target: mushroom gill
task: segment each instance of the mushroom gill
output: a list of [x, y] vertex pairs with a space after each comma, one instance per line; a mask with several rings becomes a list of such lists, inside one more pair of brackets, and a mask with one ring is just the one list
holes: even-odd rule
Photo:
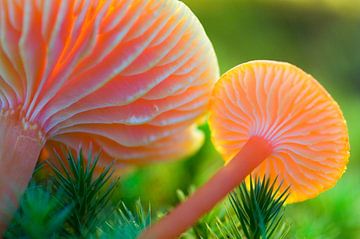
[[225, 73], [215, 85], [210, 104], [210, 112], [209, 123], [212, 134], [212, 140], [216, 148], [227, 162], [207, 183], [200, 188], [184, 202], [144, 233], [141, 238], [151, 239], [174, 238], [178, 236], [197, 221], [200, 217], [210, 210], [222, 199], [252, 173], [256, 176], [265, 176], [273, 180], [278, 176], [277, 186], [281, 186], [280, 192], [289, 187], [291, 192], [286, 203], [302, 201], [309, 199], [334, 186], [345, 171], [349, 155], [349, 141], [346, 123], [342, 113], [338, 105], [329, 94], [314, 78], [295, 66], [287, 63], [271, 61], [254, 61], [239, 65]]
[[102, 149], [105, 164], [114, 159], [118, 166], [168, 159], [180, 158], [194, 152], [201, 144], [203, 136], [196, 128], [196, 124], [203, 119], [212, 87], [218, 76], [218, 67], [214, 50], [199, 21], [183, 3], [175, 0], [76, 0], [72, 1], [54, 0], [0, 0], [0, 169], [0, 203], [2, 210], [1, 216], [7, 218], [11, 212], [6, 213], [4, 207], [7, 196], [16, 190], [15, 198], [19, 197], [29, 180], [37, 159], [43, 147], [49, 144], [64, 144], [73, 149], [88, 148], [90, 144]]

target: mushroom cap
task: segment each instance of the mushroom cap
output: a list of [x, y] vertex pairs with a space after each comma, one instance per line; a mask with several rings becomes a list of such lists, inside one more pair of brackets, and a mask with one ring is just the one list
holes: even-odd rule
[[54, 0], [0, 0], [0, 110], [19, 110], [23, 121], [38, 127], [44, 143], [64, 144], [74, 149], [89, 148], [101, 149], [104, 163], [115, 158], [119, 165], [178, 158], [191, 154], [200, 147], [204, 136], [196, 129], [196, 125], [202, 121], [207, 110], [212, 87], [219, 74], [217, 60], [212, 46], [199, 21], [184, 4], [176, 0], [76, 0], [72, 1]]
[[346, 122], [338, 105], [329, 94], [311, 75], [307, 74], [300, 69], [288, 63], [269, 61], [252, 61], [247, 63], [239, 65], [225, 73], [215, 85], [210, 105], [210, 115], [209, 122], [212, 133], [212, 140], [216, 148], [222, 155], [225, 161], [231, 160], [239, 151], [251, 136], [259, 136], [268, 141], [272, 146], [272, 154], [261, 163], [253, 172], [254, 176], [266, 176], [273, 180], [278, 176], [278, 184], [283, 181], [282, 190], [290, 186], [290, 194], [287, 203], [302, 201], [316, 196], [323, 191], [333, 187], [345, 171], [349, 155], [349, 142]]

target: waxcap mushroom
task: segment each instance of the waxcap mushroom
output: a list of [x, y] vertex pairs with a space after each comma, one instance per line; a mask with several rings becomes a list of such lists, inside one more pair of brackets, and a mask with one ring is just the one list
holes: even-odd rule
[[290, 187], [290, 195], [287, 202], [302, 201], [316, 196], [323, 191], [334, 186], [345, 170], [348, 162], [349, 152], [349, 142], [346, 122], [338, 105], [321, 85], [312, 77], [293, 65], [287, 63], [271, 61], [252, 61], [238, 66], [225, 73], [215, 85], [210, 104], [210, 112], [209, 123], [212, 134], [212, 140], [216, 148], [224, 158], [227, 163], [209, 181], [170, 213], [142, 234], [141, 239], [155, 239], [175, 238], [196, 222], [200, 217], [211, 209], [248, 176], [252, 173], [257, 176], [267, 176], [273, 180], [278, 177], [277, 184], [282, 183], [282, 190]]
[[125, 165], [180, 158], [195, 152], [201, 145], [204, 136], [195, 126], [204, 119], [212, 87], [218, 76], [218, 66], [214, 50], [200, 22], [182, 2], [175, 0], [78, 0], [71, 1], [58, 0], [0, 0], [0, 132], [2, 136], [0, 142], [0, 195], [8, 194], [13, 186], [18, 188], [20, 193], [26, 186], [41, 150], [49, 144], [63, 144], [76, 150], [82, 147], [86, 149], [92, 148], [102, 150], [104, 166], [115, 159], [115, 165], [121, 167]]
[[[252, 173], [257, 176], [278, 177], [278, 183], [283, 182], [283, 189], [290, 187], [290, 195], [287, 199], [287, 203], [302, 201], [316, 196], [325, 190], [333, 187], [345, 171], [349, 156], [349, 140], [346, 122], [339, 106], [325, 89], [310, 75], [295, 66], [288, 63], [262, 60], [263, 61], [252, 61], [235, 67], [222, 76], [214, 89], [211, 104], [209, 123], [212, 133], [212, 142], [223, 157], [225, 161], [231, 160], [238, 152], [251, 136], [257, 136], [266, 140], [272, 147], [272, 153]], [[244, 164], [252, 159], [247, 159]]]

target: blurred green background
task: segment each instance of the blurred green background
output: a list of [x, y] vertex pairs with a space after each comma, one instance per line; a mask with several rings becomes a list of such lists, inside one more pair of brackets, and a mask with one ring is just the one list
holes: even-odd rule
[[[255, 59], [268, 59], [286, 61], [296, 65], [308, 72], [324, 85], [341, 106], [348, 123], [351, 147], [351, 156], [347, 171], [335, 187], [316, 198], [305, 202], [287, 206], [286, 211], [286, 220], [291, 226], [290, 238], [360, 238], [360, 89], [360, 0], [199, 0], [186, 0], [185, 2], [199, 18], [215, 47], [222, 73], [238, 64]], [[122, 178], [121, 197], [130, 204], [140, 197], [144, 203], [151, 202], [153, 211], [164, 210], [178, 203], [176, 189], [188, 190], [191, 185], [199, 186], [207, 180], [223, 163], [209, 140], [210, 133], [207, 125], [202, 125], [202, 129], [206, 134], [206, 142], [200, 151], [191, 158], [180, 161], [147, 166], [130, 173]]]

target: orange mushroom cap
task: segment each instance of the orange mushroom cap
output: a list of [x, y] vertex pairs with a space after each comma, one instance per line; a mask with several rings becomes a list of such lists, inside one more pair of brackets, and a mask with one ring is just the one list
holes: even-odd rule
[[14, 212], [8, 209], [8, 197], [15, 204], [29, 181], [38, 158], [43, 148], [57, 147], [64, 144], [74, 150], [84, 149], [86, 156], [89, 150], [101, 151], [102, 155], [99, 168], [106, 166], [115, 159], [115, 166], [122, 168], [131, 164], [147, 163], [160, 160], [181, 158], [195, 152], [203, 142], [203, 135], [195, 126], [202, 120], [207, 109], [212, 87], [219, 74], [218, 66], [214, 50], [199, 21], [184, 4], [176, 0], [0, 0], [0, 223], [0, 235]]
[[[338, 105], [324, 88], [310, 75], [290, 64], [272, 61], [252, 61], [238, 66], [225, 73], [216, 84], [211, 102], [209, 123], [212, 133], [212, 140], [216, 148], [221, 154], [225, 161], [231, 160], [251, 137], [256, 136], [264, 139], [272, 146], [272, 153], [252, 173], [258, 176], [266, 176], [272, 178], [279, 177], [278, 182], [283, 181], [283, 190], [289, 186], [291, 193], [287, 201], [288, 203], [302, 201], [316, 196], [323, 191], [334, 186], [337, 181], [345, 171], [349, 155], [349, 142], [346, 122]], [[247, 164], [246, 160], [242, 163]]]
[[314, 197], [323, 191], [333, 186], [345, 171], [349, 155], [349, 142], [346, 124], [340, 109], [336, 103], [321, 85], [313, 78], [298, 68], [287, 63], [268, 61], [253, 61], [236, 67], [224, 74], [214, 87], [212, 99], [210, 103], [210, 116], [209, 121], [213, 142], [226, 161], [226, 165], [220, 169], [203, 185], [186, 200], [179, 205], [168, 214], [142, 233], [140, 239], [158, 239], [175, 238], [179, 236], [210, 210], [247, 177], [252, 174], [262, 177], [266, 176], [273, 181], [278, 177], [277, 184], [280, 188], [280, 194], [289, 187], [291, 193], [286, 202], [302, 201]]
[[217, 60], [212, 46], [199, 21], [183, 3], [173, 0], [78, 0], [74, 1], [52, 0], [0, 0], [0, 108], [3, 112], [16, 111], [23, 122], [37, 128], [42, 142], [61, 143], [75, 149], [89, 148], [90, 143], [96, 149], [101, 149], [104, 156], [103, 162], [114, 159], [118, 160], [119, 164], [145, 163], [158, 160], [179, 158], [192, 153], [200, 147], [203, 137], [196, 127], [197, 122], [203, 118], [208, 106], [208, 100], [213, 84], [219, 75]]

